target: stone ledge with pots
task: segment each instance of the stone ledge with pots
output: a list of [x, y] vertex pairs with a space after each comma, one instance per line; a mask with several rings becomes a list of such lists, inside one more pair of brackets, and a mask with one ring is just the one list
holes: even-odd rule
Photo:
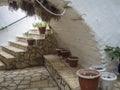
[[76, 68], [75, 66], [74, 68], [69, 66], [68, 63], [65, 62], [65, 59], [62, 58], [57, 56], [58, 55], [44, 55], [45, 61], [45, 65], [51, 75], [56, 82], [60, 90], [80, 90], [80, 88], [78, 78], [76, 74], [76, 71], [81, 68], [82, 68], [79, 64]]

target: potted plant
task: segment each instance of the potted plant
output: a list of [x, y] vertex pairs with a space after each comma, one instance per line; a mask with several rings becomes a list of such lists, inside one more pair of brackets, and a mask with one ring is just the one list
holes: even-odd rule
[[[31, 38], [27, 38], [27, 41], [28, 45], [34, 45], [35, 43], [35, 39]], [[29, 32], [27, 32], [23, 34], [26, 36], [29, 37]]]
[[33, 23], [33, 27], [37, 27], [40, 33], [41, 34], [45, 34], [46, 30], [46, 27], [50, 27], [49, 26], [47, 22], [38, 22], [34, 24]]
[[79, 78], [79, 82], [81, 89], [82, 90], [97, 90], [98, 89], [98, 85], [100, 76], [100, 72], [96, 71], [98, 70], [85, 69], [81, 69], [77, 71], [77, 74]]
[[[116, 63], [118, 67], [117, 68], [117, 69], [120, 74], [120, 47], [116, 46], [118, 47], [106, 46], [106, 48], [104, 49], [108, 58], [112, 61], [110, 61], [112, 66], [113, 65], [114, 65], [112, 69], [116, 71], [115, 68], [116, 70]], [[107, 66], [110, 67], [110, 66], [111, 65]]]

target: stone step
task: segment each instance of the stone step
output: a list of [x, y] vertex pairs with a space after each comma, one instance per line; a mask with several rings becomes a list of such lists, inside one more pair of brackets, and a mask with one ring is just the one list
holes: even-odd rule
[[[14, 62], [15, 58], [14, 56], [2, 50], [0, 50], [0, 61], [1, 61], [5, 64], [5, 68], [11, 68], [11, 63]], [[1, 64], [2, 66], [2, 63]], [[4, 67], [3, 66], [3, 68], [4, 68]]]
[[27, 50], [27, 48], [28, 44], [23, 42], [16, 41], [14, 42], [11, 41], [9, 42], [10, 46], [11, 46], [25, 50]]
[[33, 36], [32, 37], [36, 36], [40, 36], [40, 33], [38, 32], [29, 32], [29, 36]]
[[2, 63], [0, 59], [0, 70], [4, 70], [6, 66], [5, 65], [3, 62]]
[[21, 53], [24, 53], [26, 51], [12, 46], [3, 46], [2, 49], [4, 51], [15, 56], [16, 56]]
[[39, 33], [39, 30], [37, 29], [32, 29], [28, 32], [34, 32], [32, 33], [36, 32], [34, 33]]
[[32, 37], [22, 36], [17, 36], [16, 39], [17, 37], [17, 41], [27, 43], [27, 39], [31, 38]]
[[[22, 36], [17, 36], [17, 41], [27, 43], [27, 39], [32, 38], [30, 37]], [[39, 36], [35, 36], [33, 37], [31, 37], [33, 38], [37, 40], [39, 40], [42, 39], [40, 40], [45, 39], [45, 37]]]

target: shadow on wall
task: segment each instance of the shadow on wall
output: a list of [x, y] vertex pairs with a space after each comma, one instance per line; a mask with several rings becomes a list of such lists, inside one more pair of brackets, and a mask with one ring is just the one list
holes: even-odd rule
[[99, 52], [99, 49], [97, 47], [98, 43], [95, 40], [94, 35], [91, 35], [91, 31], [92, 32], [90, 28], [86, 25], [82, 19], [77, 19], [80, 18], [80, 17], [74, 9], [70, 8], [69, 8], [64, 16], [62, 17], [61, 18], [59, 22], [52, 20], [51, 22], [51, 26], [53, 26], [54, 31], [55, 29], [57, 39], [59, 44], [58, 43], [59, 47], [67, 48], [71, 50], [72, 55], [78, 56], [80, 60], [79, 59], [79, 63], [84, 67], [87, 67], [87, 69], [90, 65], [95, 64], [100, 64], [101, 60]]

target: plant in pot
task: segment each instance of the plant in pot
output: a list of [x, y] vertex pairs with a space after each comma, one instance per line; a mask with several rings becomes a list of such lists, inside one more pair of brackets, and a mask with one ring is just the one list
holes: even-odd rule
[[[35, 43], [35, 39], [31, 38], [27, 38], [27, 41], [28, 45], [34, 45]], [[23, 34], [26, 36], [29, 37], [29, 32], [27, 32]]]
[[38, 22], [34, 24], [33, 23], [33, 27], [37, 27], [40, 33], [41, 34], [45, 34], [46, 30], [46, 27], [50, 27], [49, 26], [47, 22]]
[[[108, 68], [111, 67], [111, 70], [116, 73], [116, 71], [118, 71], [120, 75], [120, 47], [116, 46], [118, 47], [106, 46], [107, 47], [103, 50], [106, 52], [106, 57], [107, 55], [108, 59], [110, 59], [108, 66]], [[116, 65], [117, 65], [117, 66], [116, 67]]]
[[98, 89], [98, 85], [100, 76], [100, 72], [96, 71], [98, 70], [86, 69], [81, 69], [77, 71], [77, 74], [79, 78], [78, 77], [79, 81], [79, 82], [81, 90], [97, 90]]

